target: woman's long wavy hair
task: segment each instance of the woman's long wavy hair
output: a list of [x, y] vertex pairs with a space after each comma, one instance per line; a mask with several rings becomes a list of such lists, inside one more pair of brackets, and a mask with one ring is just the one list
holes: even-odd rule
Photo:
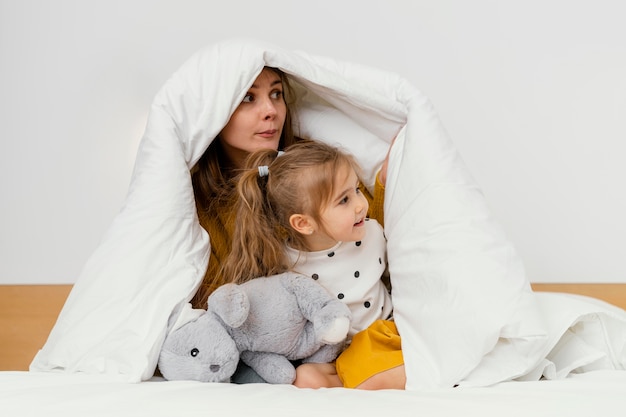
[[[300, 250], [308, 250], [303, 236], [290, 226], [290, 216], [294, 214], [307, 214], [323, 227], [320, 214], [333, 195], [336, 178], [346, 174], [350, 168], [360, 175], [358, 164], [353, 157], [337, 148], [317, 141], [303, 140], [291, 145], [280, 157], [274, 150], [260, 150], [250, 155], [247, 161], [246, 168], [237, 183], [236, 221], [231, 252], [222, 269], [222, 275], [226, 282], [244, 282], [254, 278], [278, 274], [291, 269], [286, 250], [287, 245]], [[269, 173], [262, 177], [259, 173], [258, 166], [267, 166]]]

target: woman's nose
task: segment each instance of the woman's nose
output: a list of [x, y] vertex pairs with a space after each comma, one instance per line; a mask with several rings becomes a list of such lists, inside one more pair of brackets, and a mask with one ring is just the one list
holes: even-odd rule
[[274, 103], [270, 100], [269, 99], [265, 101], [263, 105], [263, 109], [264, 119], [268, 120], [273, 118], [275, 117], [277, 113]]

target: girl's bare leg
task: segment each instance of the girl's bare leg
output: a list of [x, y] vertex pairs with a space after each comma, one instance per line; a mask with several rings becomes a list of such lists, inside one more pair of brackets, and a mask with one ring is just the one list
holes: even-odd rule
[[306, 363], [296, 367], [296, 379], [293, 384], [294, 385], [300, 388], [321, 388], [342, 387], [343, 385], [337, 374], [334, 364], [328, 363]]
[[372, 376], [357, 386], [356, 389], [370, 390], [391, 389], [399, 389], [404, 390], [406, 383], [405, 365], [400, 365]]

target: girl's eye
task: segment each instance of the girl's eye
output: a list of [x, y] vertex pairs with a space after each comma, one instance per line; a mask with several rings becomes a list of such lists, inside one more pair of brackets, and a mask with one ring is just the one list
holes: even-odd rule
[[346, 204], [348, 201], [348, 196], [346, 196], [342, 198], [339, 202], [339, 204]]
[[359, 187], [358, 185], [356, 188], [356, 194], [360, 194], [361, 192], [360, 188]]
[[254, 99], [253, 95], [251, 94], [246, 94], [242, 101], [242, 102], [247, 103], [249, 103], [253, 101]]

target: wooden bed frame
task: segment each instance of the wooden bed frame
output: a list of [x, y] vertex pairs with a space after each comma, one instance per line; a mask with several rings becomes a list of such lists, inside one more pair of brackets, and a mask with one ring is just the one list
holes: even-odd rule
[[[0, 285], [0, 371], [13, 370], [28, 370], [29, 365], [38, 350], [43, 346], [72, 287], [71, 285]], [[559, 292], [581, 294], [604, 300], [620, 307], [626, 309], [626, 284], [595, 284], [533, 284], [533, 290], [538, 291]]]

